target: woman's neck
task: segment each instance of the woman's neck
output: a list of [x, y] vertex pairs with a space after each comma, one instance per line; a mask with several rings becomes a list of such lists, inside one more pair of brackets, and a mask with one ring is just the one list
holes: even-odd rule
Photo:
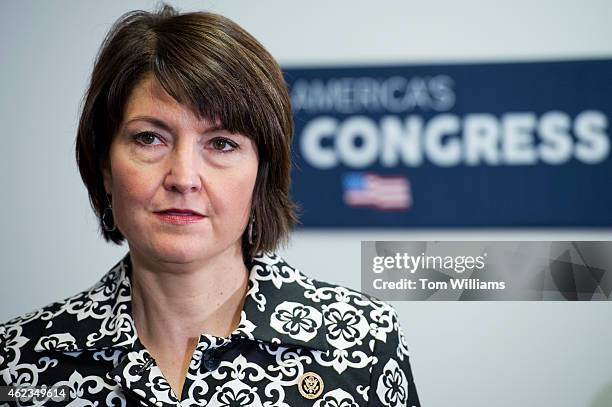
[[248, 286], [248, 272], [240, 252], [230, 256], [218, 256], [204, 264], [196, 265], [151, 263], [137, 253], [131, 253], [132, 266], [132, 312], [139, 338], [147, 348], [160, 349], [184, 349], [194, 345], [201, 334], [209, 334], [226, 338], [238, 325]]

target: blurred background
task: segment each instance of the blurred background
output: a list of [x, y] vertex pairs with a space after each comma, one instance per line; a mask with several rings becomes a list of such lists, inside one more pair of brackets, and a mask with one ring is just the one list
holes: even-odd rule
[[[0, 322], [82, 290], [96, 282], [128, 249], [107, 244], [98, 235], [97, 225], [75, 164], [73, 150], [80, 104], [98, 47], [111, 24], [127, 10], [155, 8], [157, 1], [96, 2], [92, 1], [4, 1], [0, 5], [0, 122], [3, 126], [1, 170], [2, 178], [0, 253], [2, 260], [0, 290]], [[471, 93], [466, 84], [477, 84], [477, 69], [467, 69], [478, 64], [612, 59], [612, 3], [606, 0], [529, 1], [495, 2], [481, 0], [461, 1], [308, 1], [169, 1], [182, 11], [205, 10], [221, 13], [239, 23], [265, 46], [291, 76], [289, 82], [318, 70], [323, 77], [352, 73], [355, 67], [380, 76], [379, 67], [465, 66], [472, 81], [462, 82], [461, 96]], [[605, 302], [395, 302], [411, 352], [411, 363], [423, 407], [466, 407], [511, 406], [600, 407], [612, 405], [612, 308]], [[355, 215], [343, 225], [317, 221], [317, 214], [308, 203], [307, 184], [295, 194], [304, 196], [305, 222], [280, 255], [311, 277], [360, 289], [360, 241], [365, 240], [611, 240], [611, 209], [601, 205], [610, 200], [610, 190], [601, 183], [612, 176], [609, 156], [583, 174], [575, 161], [564, 174], [581, 174], [579, 191], [568, 190], [580, 214], [558, 216], [541, 223], [537, 210], [559, 214], [560, 201], [544, 194], [533, 205], [533, 213], [526, 205], [519, 220], [461, 222], [446, 214], [447, 222], [420, 222], [417, 209], [427, 208], [427, 194], [413, 196], [414, 210], [395, 214], [399, 220], [392, 225], [362, 208], [346, 208]], [[603, 114], [611, 115], [605, 92], [598, 92], [597, 105], [588, 105], [589, 93], [571, 91], [577, 83], [610, 89], [612, 74], [603, 63], [594, 71], [577, 67], [573, 72], [576, 82], [565, 81], [566, 96], [579, 94], [585, 104], [580, 109], [603, 109]], [[449, 195], [445, 204], [449, 212], [461, 197]], [[592, 72], [598, 72], [596, 82], [586, 80]], [[399, 175], [399, 168], [381, 175]], [[545, 110], [561, 109], [552, 102]], [[487, 111], [477, 100], [472, 105]], [[531, 103], [528, 99], [513, 112]], [[418, 169], [426, 177], [427, 166]], [[416, 189], [418, 178], [409, 180]], [[305, 119], [297, 125], [301, 133]], [[311, 170], [305, 162], [304, 174]]]

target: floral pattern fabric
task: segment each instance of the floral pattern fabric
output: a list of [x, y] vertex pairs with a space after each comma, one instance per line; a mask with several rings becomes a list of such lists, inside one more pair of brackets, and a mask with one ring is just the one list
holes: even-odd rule
[[[0, 386], [69, 386], [68, 400], [61, 402], [45, 399], [28, 402], [0, 402], [0, 406], [28, 405], [61, 406], [135, 406], [284, 407], [302, 406], [335, 407], [379, 406], [383, 407], [420, 406], [411, 370], [406, 342], [395, 311], [390, 305], [351, 289], [310, 279], [274, 253], [262, 253], [251, 259], [248, 290], [238, 327], [226, 339], [203, 333], [192, 356], [181, 395], [175, 394], [151, 355], [137, 337], [131, 310], [131, 263], [129, 253], [89, 289], [66, 299], [0, 324]], [[323, 393], [314, 399], [304, 398], [297, 389], [300, 378], [306, 372], [316, 373], [323, 380]]]

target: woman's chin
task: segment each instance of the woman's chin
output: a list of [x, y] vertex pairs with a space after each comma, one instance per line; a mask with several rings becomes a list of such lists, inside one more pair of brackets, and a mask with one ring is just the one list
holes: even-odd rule
[[188, 235], [182, 236], [150, 233], [147, 240], [141, 239], [137, 244], [132, 239], [128, 239], [130, 250], [134, 254], [138, 253], [142, 256], [144, 261], [154, 261], [171, 264], [205, 263], [219, 256], [241, 256], [241, 252], [240, 239], [228, 239], [228, 244], [223, 244], [223, 240], [217, 238], [217, 242], [213, 242], [200, 236]]
[[188, 245], [170, 245], [159, 248], [155, 250], [153, 255], [159, 260], [167, 263], [184, 264], [207, 260], [205, 259], [211, 256], [203, 247], [191, 247]]
[[157, 241], [150, 241], [142, 245], [130, 244], [130, 250], [133, 254], [143, 256], [148, 261], [154, 261], [159, 263], [176, 264], [186, 264], [205, 261], [212, 255], [213, 250], [200, 242], [194, 242], [194, 239], [188, 239], [186, 240], [178, 238], [173, 239], [164, 239]]

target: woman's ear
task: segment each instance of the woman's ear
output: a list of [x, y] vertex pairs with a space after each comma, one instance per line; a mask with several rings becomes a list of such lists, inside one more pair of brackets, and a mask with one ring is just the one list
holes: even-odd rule
[[110, 165], [106, 164], [102, 164], [102, 172], [104, 187], [107, 194], [111, 194], [112, 196], [112, 176], [110, 168]]

